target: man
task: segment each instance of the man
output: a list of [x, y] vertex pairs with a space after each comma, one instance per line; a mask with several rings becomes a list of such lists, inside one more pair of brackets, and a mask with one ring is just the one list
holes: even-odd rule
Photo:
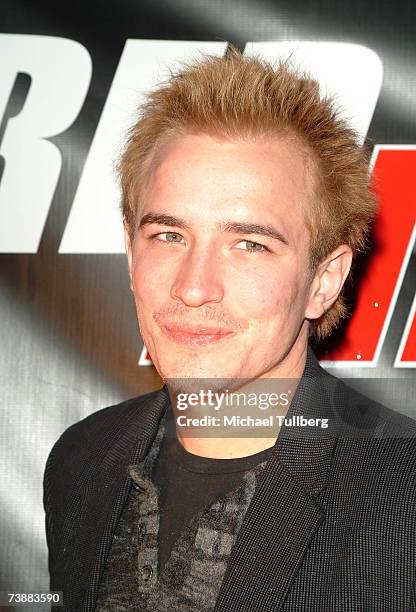
[[[64, 610], [112, 611], [145, 610], [256, 612], [276, 610], [339, 611], [411, 610], [415, 608], [416, 520], [414, 422], [360, 396], [322, 370], [308, 345], [312, 335], [318, 340], [328, 335], [346, 313], [341, 293], [355, 254], [364, 248], [368, 229], [376, 208], [368, 183], [368, 160], [347, 125], [337, 115], [330, 101], [320, 98], [318, 84], [280, 65], [275, 69], [259, 59], [245, 58], [233, 47], [225, 58], [208, 57], [186, 68], [150, 94], [130, 135], [119, 166], [128, 264], [142, 338], [165, 385], [162, 390], [102, 410], [67, 429], [52, 449], [45, 471], [45, 504], [51, 589], [64, 591]], [[260, 401], [236, 424], [224, 418], [235, 414], [236, 403], [225, 404], [235, 391], [243, 397], [265, 391], [268, 398], [277, 387], [271, 427], [259, 417]], [[203, 414], [212, 418], [205, 430], [198, 418]]]

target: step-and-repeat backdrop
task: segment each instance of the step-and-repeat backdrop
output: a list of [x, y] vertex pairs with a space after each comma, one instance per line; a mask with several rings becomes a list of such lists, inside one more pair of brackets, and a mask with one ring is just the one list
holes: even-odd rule
[[399, 411], [413, 415], [416, 356], [415, 287], [416, 65], [416, 10], [413, 2], [359, 2], [247, 0], [157, 0], [138, 2], [105, 2], [35, 3], [4, 0], [0, 12], [0, 217], [0, 351], [1, 409], [0, 413], [1, 589], [41, 591], [48, 588], [47, 559], [42, 502], [42, 477], [48, 451], [66, 427], [98, 409], [159, 387], [161, 383], [138, 334], [123, 245], [118, 190], [112, 170], [125, 133], [145, 92], [181, 64], [204, 53], [223, 54], [229, 41], [248, 54], [260, 54], [272, 61], [291, 56], [294, 63], [309, 70], [336, 99], [372, 154], [373, 184], [380, 201], [380, 214], [373, 232], [373, 255], [359, 261], [348, 297], [353, 305], [353, 316], [330, 341], [316, 349], [322, 364], [338, 375], [351, 377], [352, 385], [366, 380], [366, 391]]

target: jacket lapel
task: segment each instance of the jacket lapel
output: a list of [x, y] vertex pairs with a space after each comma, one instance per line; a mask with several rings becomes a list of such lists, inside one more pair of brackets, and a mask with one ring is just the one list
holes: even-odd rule
[[[92, 612], [95, 607], [99, 584], [115, 530], [131, 487], [131, 479], [127, 473], [127, 466], [141, 461], [145, 456], [157, 431], [159, 423], [169, 403], [168, 392], [164, 388], [143, 405], [133, 402], [131, 408], [114, 434], [114, 442], [104, 459], [89, 478], [85, 491], [83, 508], [79, 516], [78, 528], [74, 536], [74, 552], [86, 551], [85, 558], [79, 557], [77, 561], [81, 566], [80, 576], [83, 582], [78, 587], [79, 599], [72, 604], [72, 609]], [[77, 563], [74, 558], [71, 563]]]
[[246, 514], [231, 554], [214, 612], [261, 612], [281, 610], [284, 600], [314, 534], [326, 517], [316, 498], [326, 485], [337, 432], [339, 428], [338, 415], [333, 408], [331, 396], [338, 381], [322, 369], [309, 349], [305, 370], [286, 417], [301, 416], [308, 418], [330, 418], [328, 428], [324, 430], [305, 428], [282, 428], [274, 448], [274, 452], [265, 468]]

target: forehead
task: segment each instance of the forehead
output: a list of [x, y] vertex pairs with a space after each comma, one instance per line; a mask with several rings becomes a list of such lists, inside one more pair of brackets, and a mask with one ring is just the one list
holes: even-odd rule
[[285, 137], [225, 140], [202, 134], [174, 137], [158, 149], [143, 195], [140, 216], [151, 211], [175, 214], [208, 223], [220, 221], [238, 215], [236, 220], [253, 222], [276, 221], [295, 230], [301, 225], [304, 230], [305, 213], [309, 210], [313, 196], [314, 174], [312, 161], [306, 150], [296, 138]]

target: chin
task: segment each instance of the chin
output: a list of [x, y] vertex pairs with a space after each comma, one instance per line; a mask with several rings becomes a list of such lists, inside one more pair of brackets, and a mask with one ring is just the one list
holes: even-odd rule
[[184, 364], [183, 366], [173, 365], [169, 366], [168, 364], [162, 365], [161, 370], [163, 374], [163, 378], [197, 379], [213, 379], [227, 377], [232, 374], [228, 373], [218, 366], [218, 364], [202, 364], [189, 362], [189, 364]]
[[161, 377], [170, 387], [183, 389], [185, 387], [191, 390], [197, 387], [215, 390], [219, 390], [236, 386], [236, 372], [228, 369], [225, 364], [218, 363], [214, 358], [208, 360], [185, 357], [178, 356], [174, 359], [170, 360], [161, 359], [157, 368]]

